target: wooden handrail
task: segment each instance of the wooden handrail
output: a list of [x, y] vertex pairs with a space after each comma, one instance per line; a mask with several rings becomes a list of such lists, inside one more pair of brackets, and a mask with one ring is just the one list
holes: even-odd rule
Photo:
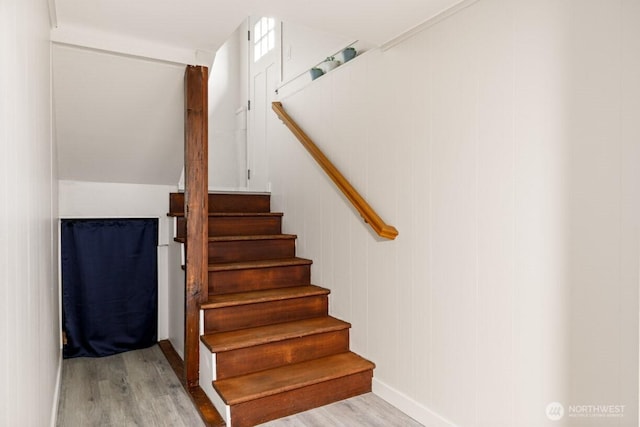
[[297, 138], [340, 190], [364, 219], [380, 237], [393, 240], [397, 237], [398, 233], [396, 228], [385, 223], [375, 211], [348, 181], [342, 174], [307, 135], [287, 113], [280, 102], [272, 102], [272, 108], [278, 116]]

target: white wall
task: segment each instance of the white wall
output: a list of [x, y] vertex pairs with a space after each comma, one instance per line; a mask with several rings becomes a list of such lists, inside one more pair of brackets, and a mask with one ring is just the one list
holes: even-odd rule
[[[185, 301], [185, 271], [180, 267], [184, 264], [182, 244], [173, 241], [169, 243], [167, 257], [168, 281], [169, 285], [167, 294], [168, 298], [168, 338], [179, 355], [184, 359], [184, 341], [185, 319], [184, 315]], [[175, 227], [176, 221], [171, 221], [169, 225], [169, 231], [171, 237], [175, 235]]]
[[215, 59], [210, 71], [209, 82], [209, 189], [234, 189], [246, 186], [246, 115], [248, 74], [247, 65], [247, 24], [243, 22], [216, 53]]
[[287, 82], [321, 62], [327, 57], [336, 53], [355, 40], [339, 35], [316, 30], [308, 27], [289, 22], [282, 22], [282, 71], [283, 81]]
[[158, 340], [170, 338], [170, 319], [174, 318], [174, 312], [181, 309], [178, 302], [170, 299], [169, 295], [175, 293], [176, 288], [181, 288], [181, 283], [170, 282], [170, 277], [176, 276], [175, 270], [181, 271], [179, 263], [170, 262], [170, 246], [174, 245], [173, 238], [173, 218], [166, 217], [169, 210], [169, 193], [176, 191], [176, 186], [86, 182], [59, 180], [59, 217], [64, 218], [89, 218], [136, 217], [159, 218], [158, 275]]
[[[640, 5], [637, 1], [557, 0], [528, 1], [482, 0], [385, 52], [371, 51], [310, 84], [306, 89], [283, 99], [284, 106], [379, 212], [400, 234], [396, 241], [378, 241], [275, 116], [268, 124], [273, 209], [285, 211], [284, 232], [299, 233], [298, 254], [314, 259], [313, 282], [331, 288], [331, 313], [352, 322], [351, 347], [376, 362], [374, 391], [427, 425], [496, 426], [539, 427], [549, 425], [638, 426], [638, 321], [640, 177]], [[623, 418], [570, 418], [569, 405], [625, 405]], [[556, 400], [565, 406], [565, 418], [554, 423], [546, 418], [546, 405]]]
[[63, 44], [53, 44], [54, 106], [60, 180], [172, 185], [178, 181], [183, 163], [184, 117], [184, 65], [164, 62]]
[[[247, 188], [247, 109], [250, 53], [248, 49], [247, 33], [248, 29], [247, 21], [243, 21], [216, 53], [209, 77], [209, 190], [235, 190]], [[339, 51], [353, 41], [343, 36], [330, 34], [303, 26], [282, 22], [283, 70], [284, 81], [288, 82], [302, 72], [319, 63], [327, 56]], [[310, 79], [305, 73], [299, 81], [289, 86], [287, 90], [294, 90]], [[358, 43], [359, 48], [369, 48], [366, 43]], [[183, 177], [179, 185], [183, 187]]]
[[[570, 323], [571, 341], [569, 394], [573, 402], [629, 402], [630, 416], [619, 425], [638, 426], [638, 347], [636, 326], [638, 322], [638, 294], [640, 198], [640, 21], [640, 1], [604, 1], [575, 2], [570, 11], [572, 25], [568, 34], [570, 77], [565, 93], [567, 97], [567, 149], [566, 185], [571, 191], [565, 206], [570, 222], [565, 232], [569, 243], [567, 276], [570, 281]], [[591, 419], [579, 425], [598, 427], [615, 424]]]
[[0, 5], [0, 340], [2, 347], [0, 354], [0, 426], [29, 426], [38, 427], [52, 425], [55, 420], [61, 361], [61, 345], [60, 341], [57, 254], [55, 146], [52, 141], [51, 108], [51, 61], [49, 35], [50, 26], [47, 3], [39, 0], [3, 0]]

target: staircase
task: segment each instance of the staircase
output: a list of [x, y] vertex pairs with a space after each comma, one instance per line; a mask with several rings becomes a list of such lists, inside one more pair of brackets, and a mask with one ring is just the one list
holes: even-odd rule
[[[295, 256], [295, 235], [281, 234], [282, 214], [270, 212], [270, 195], [209, 194], [208, 301], [201, 306], [200, 385], [230, 427], [252, 426], [371, 391], [374, 364], [349, 351], [349, 324], [328, 315], [328, 289], [310, 284], [310, 272], [312, 261]], [[186, 222], [184, 216], [184, 193], [170, 194], [170, 215], [177, 217], [177, 241], [186, 244]]]

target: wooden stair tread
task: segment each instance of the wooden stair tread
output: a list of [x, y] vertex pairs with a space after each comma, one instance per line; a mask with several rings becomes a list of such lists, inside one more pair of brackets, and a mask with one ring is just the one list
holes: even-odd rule
[[[221, 236], [212, 236], [208, 238], [209, 243], [210, 242], [241, 241], [248, 241], [271, 240], [285, 240], [296, 239], [298, 235], [288, 234], [266, 234], [264, 235], [243, 235]], [[186, 238], [182, 237], [175, 237], [173, 241], [180, 243], [186, 243]]]
[[347, 352], [312, 360], [240, 376], [214, 381], [213, 385], [227, 405], [234, 405], [292, 390], [307, 386], [374, 369], [375, 365], [371, 362], [351, 352]]
[[277, 288], [264, 290], [214, 295], [210, 295], [208, 301], [201, 305], [201, 309], [211, 309], [229, 307], [250, 304], [284, 300], [319, 295], [325, 295], [331, 292], [327, 289], [312, 285]]
[[[282, 217], [284, 213], [278, 212], [209, 212], [207, 217]], [[184, 213], [167, 213], [167, 217], [176, 217], [178, 218], [185, 217]]]
[[304, 258], [292, 257], [294, 258], [277, 259], [259, 260], [239, 262], [223, 263], [213, 263], [209, 264], [208, 269], [210, 271], [224, 271], [248, 269], [262, 268], [279, 267], [289, 266], [306, 265], [312, 264], [312, 261]]
[[302, 320], [233, 331], [209, 334], [201, 336], [201, 340], [212, 353], [228, 351], [296, 338], [317, 334], [336, 331], [350, 328], [351, 324], [329, 316], [321, 317]]

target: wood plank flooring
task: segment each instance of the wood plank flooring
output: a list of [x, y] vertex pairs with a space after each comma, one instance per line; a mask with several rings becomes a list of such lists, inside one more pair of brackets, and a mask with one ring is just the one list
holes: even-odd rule
[[259, 427], [390, 427], [422, 427], [422, 425], [382, 399], [372, 393], [365, 394], [301, 413], [262, 424]]
[[[202, 423], [190, 400], [158, 346], [145, 349], [102, 358], [80, 358], [64, 360], [57, 427], [78, 427], [141, 426], [145, 427], [168, 426], [202, 427]], [[363, 395], [260, 425], [264, 427], [355, 427], [360, 426], [383, 427], [420, 427], [421, 425], [372, 393]]]
[[197, 411], [157, 345], [146, 349], [128, 352], [102, 358], [77, 358], [64, 360], [57, 426], [61, 427], [124, 426], [168, 426], [201, 427], [203, 424]]

